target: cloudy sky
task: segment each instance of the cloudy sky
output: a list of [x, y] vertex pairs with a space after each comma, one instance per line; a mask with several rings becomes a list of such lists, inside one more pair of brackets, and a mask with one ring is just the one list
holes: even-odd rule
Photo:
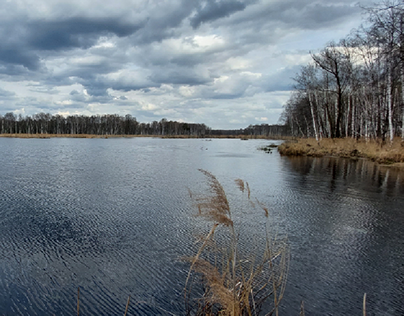
[[[250, 124], [277, 123], [293, 83], [291, 79], [301, 66], [310, 60], [309, 51], [316, 52], [331, 40], [339, 40], [362, 23], [362, 15], [356, 1], [304, 0], [0, 0], [0, 114], [11, 113], [29, 115], [41, 112], [66, 115], [71, 114], [132, 114], [142, 123], [163, 119], [202, 123], [214, 128], [244, 128]], [[373, 1], [363, 0], [359, 3], [364, 6], [371, 5]]]

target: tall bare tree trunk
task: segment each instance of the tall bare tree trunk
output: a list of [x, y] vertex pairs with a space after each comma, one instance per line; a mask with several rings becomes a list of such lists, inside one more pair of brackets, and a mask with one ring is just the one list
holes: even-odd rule
[[347, 110], [345, 126], [345, 136], [347, 139], [349, 135], [348, 131], [349, 129], [349, 116], [351, 108], [351, 96], [349, 93], [347, 97], [348, 99]]
[[352, 136], [350, 137], [354, 138], [356, 137], [356, 133], [355, 128], [356, 128], [355, 119], [355, 100], [353, 97], [352, 104], [352, 108], [351, 112], [352, 110], [351, 127], [351, 134]]
[[315, 116], [314, 111], [314, 107], [311, 93], [309, 90], [308, 95], [308, 96], [310, 107], [313, 123], [313, 127], [315, 135], [316, 140], [318, 143], [319, 139], [316, 124]]
[[402, 121], [401, 132], [402, 142], [404, 142], [404, 65], [402, 65], [401, 68], [401, 100], [402, 106], [401, 104], [402, 112]]
[[390, 141], [392, 142], [394, 138], [393, 118], [393, 111], [392, 92], [392, 86], [391, 69], [390, 65], [388, 65], [387, 84], [387, 94], [388, 114], [388, 120], [390, 137]]

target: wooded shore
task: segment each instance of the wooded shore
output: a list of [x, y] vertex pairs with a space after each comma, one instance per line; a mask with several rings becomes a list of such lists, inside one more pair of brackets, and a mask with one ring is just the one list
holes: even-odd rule
[[299, 139], [289, 140], [280, 145], [278, 148], [279, 154], [287, 156], [311, 156], [316, 157], [331, 156], [354, 159], [366, 158], [381, 164], [404, 167], [404, 142], [402, 142], [401, 138], [395, 138], [392, 142], [388, 141], [359, 139], [345, 138], [324, 139], [317, 141], [313, 138], [301, 138]]
[[275, 136], [253, 135], [229, 135], [225, 134], [219, 135], [206, 135], [202, 136], [190, 135], [158, 135], [138, 134], [130, 135], [110, 134], [106, 135], [88, 134], [48, 134], [50, 133], [38, 134], [14, 133], [10, 133], [6, 134], [0, 134], [0, 137], [7, 138], [39, 138], [43, 139], [54, 138], [115, 138], [128, 138], [145, 137], [168, 138], [180, 138], [184, 139], [189, 138], [197, 138], [206, 139], [217, 138], [222, 139], [220, 138], [240, 139], [244, 140], [253, 139], [263, 139], [282, 140], [286, 140], [291, 139], [291, 137], [283, 136]]

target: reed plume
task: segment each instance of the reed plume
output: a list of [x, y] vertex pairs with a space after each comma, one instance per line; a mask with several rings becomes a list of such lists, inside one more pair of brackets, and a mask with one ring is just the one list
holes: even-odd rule
[[245, 189], [244, 182], [242, 179], [236, 179], [235, 182], [236, 184], [239, 188], [241, 192], [244, 192]]
[[222, 186], [215, 176], [207, 171], [200, 169], [198, 170], [206, 176], [211, 194], [209, 195], [199, 196], [195, 198], [200, 215], [211, 221], [228, 226], [233, 226], [233, 222], [231, 219], [231, 215], [229, 203], [226, 195], [224, 190]]
[[[201, 243], [194, 256], [186, 259], [190, 265], [185, 287], [185, 295], [186, 307], [188, 315], [224, 315], [228, 316], [251, 315], [259, 315], [265, 307], [265, 315], [278, 314], [278, 307], [284, 293], [289, 260], [289, 249], [285, 239], [270, 237], [268, 230], [264, 239], [263, 253], [258, 256], [249, 255], [245, 257], [241, 257], [239, 249], [240, 248], [238, 236], [235, 229], [229, 202], [222, 186], [215, 176], [208, 171], [200, 170], [206, 178], [208, 185], [208, 194], [189, 194], [195, 203], [199, 215], [213, 223], [211, 229], [201, 241]], [[203, 293], [197, 300], [192, 300], [192, 294], [195, 294], [195, 282], [191, 282], [191, 275], [195, 279], [201, 278], [203, 287]], [[240, 179], [235, 179], [236, 184], [242, 193], [246, 192], [248, 199], [250, 199], [250, 190], [248, 184]], [[261, 203], [257, 203], [265, 212], [268, 217], [268, 209]], [[216, 247], [206, 247], [213, 243]], [[221, 235], [216, 236], [220, 231]]]

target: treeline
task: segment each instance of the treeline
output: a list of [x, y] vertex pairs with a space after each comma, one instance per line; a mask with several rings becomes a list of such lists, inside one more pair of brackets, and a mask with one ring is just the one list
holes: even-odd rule
[[210, 128], [203, 124], [197, 124], [172, 121], [168, 121], [164, 119], [150, 123], [139, 123], [136, 118], [128, 114], [124, 116], [114, 115], [95, 115], [91, 116], [77, 115], [73, 115], [65, 117], [61, 115], [53, 115], [45, 113], [41, 113], [30, 116], [17, 116], [13, 113], [8, 113], [3, 116], [0, 114], [0, 130], [2, 134], [69, 134], [73, 135], [80, 134], [105, 135], [181, 135], [202, 137], [210, 134]]
[[371, 8], [363, 8], [366, 15], [366, 27], [361, 27], [337, 43], [331, 42], [319, 52], [311, 54], [312, 61], [301, 69], [294, 79], [296, 83], [294, 91], [284, 109], [283, 118], [292, 136], [314, 137], [318, 140], [323, 137], [386, 138], [392, 140], [394, 136], [400, 136], [404, 139], [404, 5], [403, 1], [385, 1]]
[[247, 136], [258, 136], [270, 138], [270, 137], [289, 136], [289, 128], [285, 125], [274, 125], [262, 124], [260, 125], [249, 125], [246, 129], [226, 130], [211, 130], [209, 135], [218, 136], [238, 136], [242, 135]]
[[91, 116], [77, 115], [73, 115], [65, 117], [61, 115], [52, 115], [48, 113], [41, 113], [30, 116], [15, 115], [14, 113], [10, 112], [0, 116], [0, 134], [60, 134], [77, 135], [81, 134], [100, 135], [134, 135], [179, 136], [207, 137], [212, 136], [262, 136], [266, 137], [277, 136], [284, 136], [288, 135], [288, 130], [286, 126], [282, 125], [270, 125], [266, 124], [256, 125], [251, 125], [244, 129], [228, 130], [213, 130], [204, 124], [186, 123], [164, 119], [150, 123], [139, 123], [136, 118], [130, 115], [120, 116], [116, 114], [112, 115], [95, 115]]

